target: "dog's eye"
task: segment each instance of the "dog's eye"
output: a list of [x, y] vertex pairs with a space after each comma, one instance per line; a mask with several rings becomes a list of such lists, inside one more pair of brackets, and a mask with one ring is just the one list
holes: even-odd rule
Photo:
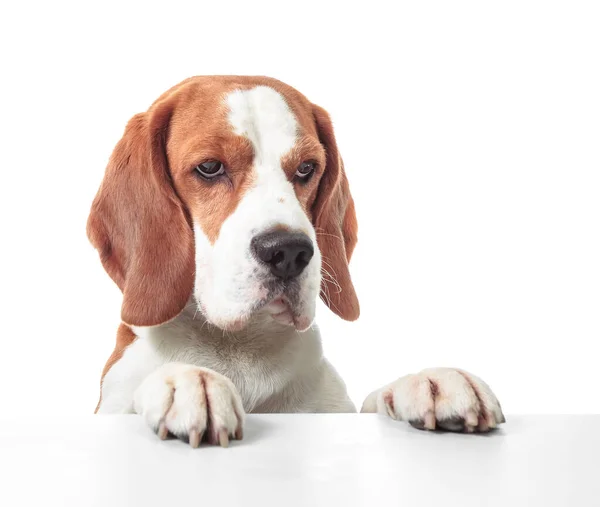
[[222, 162], [215, 160], [211, 160], [204, 162], [195, 167], [195, 170], [203, 177], [207, 179], [211, 179], [217, 177], [225, 172], [224, 166]]
[[315, 170], [316, 164], [314, 161], [305, 161], [300, 164], [295, 173], [298, 178], [305, 179], [309, 177]]

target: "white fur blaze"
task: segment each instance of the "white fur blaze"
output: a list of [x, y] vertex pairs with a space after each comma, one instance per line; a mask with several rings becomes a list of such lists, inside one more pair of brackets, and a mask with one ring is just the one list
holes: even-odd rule
[[297, 279], [298, 289], [295, 306], [297, 328], [303, 330], [309, 327], [314, 318], [316, 303], [321, 283], [321, 259], [314, 228], [299, 202], [292, 184], [288, 179], [281, 165], [282, 158], [297, 144], [298, 121], [282, 96], [271, 87], [258, 86], [247, 90], [235, 90], [224, 97], [228, 110], [228, 120], [233, 132], [248, 139], [252, 145], [254, 154], [252, 166], [253, 177], [252, 186], [245, 191], [236, 208], [223, 222], [216, 240], [211, 242], [198, 223], [194, 224], [196, 255], [196, 277], [194, 294], [202, 312], [211, 323], [228, 330], [242, 329], [254, 310], [254, 305], [265, 296], [264, 280], [268, 273], [252, 254], [250, 248], [252, 239], [257, 235], [282, 226], [289, 230], [303, 232], [311, 239], [315, 250], [311, 261]]

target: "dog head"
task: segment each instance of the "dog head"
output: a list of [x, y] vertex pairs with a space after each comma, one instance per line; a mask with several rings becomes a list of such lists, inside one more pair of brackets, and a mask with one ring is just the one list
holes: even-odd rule
[[207, 321], [225, 330], [241, 330], [255, 314], [263, 311], [279, 322], [304, 331], [313, 321], [318, 293], [331, 310], [346, 320], [357, 319], [359, 306], [347, 266], [356, 242], [357, 226], [352, 198], [328, 114], [291, 87], [273, 79], [225, 76], [190, 78], [163, 94], [146, 112], [132, 117], [111, 157], [88, 220], [88, 238], [99, 251], [104, 268], [123, 292], [122, 320], [129, 325], [146, 326], [162, 324], [178, 315], [192, 296]]

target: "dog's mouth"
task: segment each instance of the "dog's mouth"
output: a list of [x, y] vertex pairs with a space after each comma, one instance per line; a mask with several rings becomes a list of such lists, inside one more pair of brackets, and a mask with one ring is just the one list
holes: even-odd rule
[[280, 296], [267, 303], [264, 308], [274, 321], [286, 325], [294, 325], [294, 313], [288, 299], [284, 296]]
[[275, 322], [285, 325], [294, 327], [299, 331], [306, 331], [312, 323], [312, 319], [305, 315], [303, 315], [296, 311], [287, 298], [285, 296], [275, 298], [264, 307], [266, 311]]
[[256, 305], [255, 311], [263, 310], [276, 322], [283, 325], [295, 327], [299, 331], [304, 331], [308, 329], [312, 322], [311, 318], [303, 314], [299, 296], [300, 292], [300, 287], [297, 282], [293, 281], [287, 284], [279, 283], [273, 284], [266, 288], [268, 295]]
[[[242, 331], [251, 321], [254, 315], [261, 314], [281, 325], [293, 327], [298, 331], [303, 332], [310, 328], [315, 314], [308, 315], [301, 297], [301, 284], [295, 280], [285, 282], [273, 280], [268, 280], [261, 285], [259, 296], [247, 311], [237, 318], [228, 321], [209, 319], [210, 323], [226, 331], [235, 332]], [[199, 304], [200, 309], [204, 315], [208, 314], [204, 305]]]

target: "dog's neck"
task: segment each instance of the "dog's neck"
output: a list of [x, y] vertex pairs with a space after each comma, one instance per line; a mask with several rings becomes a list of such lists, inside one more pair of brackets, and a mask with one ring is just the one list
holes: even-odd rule
[[317, 373], [322, 364], [323, 351], [318, 327], [314, 326], [303, 332], [274, 321], [267, 312], [257, 312], [250, 320], [245, 328], [239, 331], [225, 331], [209, 323], [194, 302], [190, 302], [176, 318], [160, 325], [149, 327], [132, 327], [138, 338], [138, 349], [157, 365], [167, 362], [181, 362], [201, 366], [219, 372], [232, 380], [241, 394], [246, 409], [269, 412], [290, 410], [291, 403], [286, 396], [297, 397], [299, 392], [311, 392], [312, 384], [320, 379]]
[[[257, 312], [243, 329], [238, 331], [226, 331], [208, 322], [206, 318], [202, 313], [194, 300], [190, 299], [188, 303], [177, 317], [170, 321], [154, 328], [155, 330], [159, 328], [168, 332], [159, 334], [166, 337], [172, 334], [167, 331], [175, 331], [178, 336], [185, 335], [206, 345], [221, 349], [242, 346], [247, 348], [249, 344], [254, 351], [267, 348], [272, 348], [274, 344], [283, 345], [291, 340], [305, 338], [309, 336], [318, 337], [318, 331], [315, 324], [308, 330], [301, 333], [292, 327], [275, 322], [266, 310]], [[137, 334], [148, 335], [143, 332]]]

